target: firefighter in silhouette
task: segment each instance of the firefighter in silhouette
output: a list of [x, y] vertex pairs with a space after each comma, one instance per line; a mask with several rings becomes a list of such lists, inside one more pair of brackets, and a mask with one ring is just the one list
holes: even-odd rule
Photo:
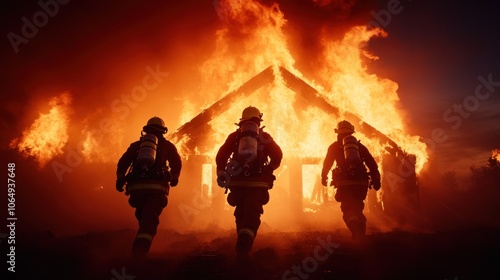
[[[328, 175], [335, 161], [337, 167], [332, 170], [331, 183], [336, 189], [335, 200], [341, 203], [340, 207], [343, 214], [343, 219], [350, 231], [354, 240], [361, 240], [365, 237], [366, 231], [366, 218], [363, 213], [364, 203], [368, 190], [372, 185], [375, 191], [380, 190], [380, 175], [377, 164], [373, 157], [365, 146], [352, 135], [355, 132], [352, 124], [345, 120], [339, 122], [335, 131], [337, 134], [337, 140], [329, 146], [323, 165], [321, 177], [322, 185], [327, 186], [328, 182]], [[369, 169], [368, 173], [366, 166]]]
[[227, 199], [228, 203], [235, 208], [234, 214], [236, 221], [237, 240], [236, 245], [236, 251], [239, 258], [244, 260], [249, 254], [261, 222], [260, 217], [263, 212], [263, 206], [269, 202], [269, 194], [268, 190], [272, 188], [275, 178], [272, 172], [279, 167], [282, 159], [282, 153], [281, 149], [269, 134], [263, 131], [261, 124], [263, 114], [255, 107], [249, 106], [243, 110], [237, 130], [229, 135], [224, 143], [220, 148], [216, 156], [217, 180], [219, 186], [230, 190]]
[[119, 160], [117, 166], [117, 173], [116, 188], [119, 192], [123, 192], [126, 186], [126, 195], [130, 195], [129, 199], [129, 203], [135, 210], [135, 215], [138, 221], [139, 227], [137, 234], [132, 246], [132, 253], [135, 258], [141, 258], [146, 257], [151, 246], [152, 240], [156, 233], [159, 222], [159, 217], [165, 207], [167, 206], [169, 189], [177, 185], [182, 165], [180, 156], [177, 151], [176, 147], [169, 141], [164, 138], [168, 130], [164, 122], [161, 118], [155, 116], [148, 120], [141, 133], [140, 140], [133, 142]]

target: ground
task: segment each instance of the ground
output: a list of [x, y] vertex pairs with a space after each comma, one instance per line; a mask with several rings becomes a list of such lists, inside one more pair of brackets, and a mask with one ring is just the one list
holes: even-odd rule
[[17, 248], [16, 268], [18, 279], [101, 279], [112, 280], [173, 279], [366, 279], [497, 279], [500, 274], [499, 262], [500, 258], [500, 228], [480, 228], [459, 228], [449, 231], [418, 233], [405, 231], [371, 232], [366, 241], [362, 244], [351, 242], [349, 233], [343, 228], [331, 231], [289, 232], [264, 231], [259, 233], [248, 262], [238, 263], [235, 259], [234, 247], [235, 235], [232, 230], [205, 231], [181, 233], [171, 230], [160, 230], [154, 242], [149, 259], [140, 263], [130, 259], [130, 246], [135, 234], [133, 229], [104, 232], [92, 232], [75, 236], [58, 237], [49, 232], [21, 236], [18, 240], [24, 243]]

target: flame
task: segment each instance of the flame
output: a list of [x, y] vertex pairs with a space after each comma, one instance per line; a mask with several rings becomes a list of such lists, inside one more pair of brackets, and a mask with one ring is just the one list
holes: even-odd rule
[[494, 149], [493, 151], [492, 149], [492, 154], [491, 158], [495, 160], [500, 163], [500, 149]]
[[213, 170], [212, 164], [203, 164], [202, 167], [202, 180], [201, 185], [202, 183], [201, 189], [201, 193], [202, 197], [207, 198], [211, 198], [213, 194], [213, 190], [212, 183], [213, 179], [212, 178], [212, 168]]
[[72, 98], [69, 92], [65, 92], [53, 98], [48, 103], [51, 108], [48, 113], [40, 113], [39, 118], [34, 121], [29, 128], [23, 131], [22, 137], [13, 139], [10, 144], [10, 147], [16, 149], [25, 157], [34, 157], [41, 167], [45, 166], [52, 158], [63, 153], [63, 149], [68, 141], [69, 136], [68, 131], [70, 108]]
[[[272, 66], [275, 77], [274, 81], [248, 96], [235, 101], [221, 118], [213, 118], [209, 123], [213, 130], [213, 146], [206, 154], [213, 157], [229, 132], [236, 130], [234, 124], [240, 117], [242, 109], [250, 105], [258, 107], [264, 114], [263, 124], [282, 148], [286, 157], [301, 158], [305, 157], [322, 158], [326, 153], [327, 148], [335, 139], [333, 128], [346, 112], [352, 113], [396, 142], [404, 151], [416, 156], [416, 171], [420, 172], [428, 158], [425, 145], [418, 136], [411, 136], [406, 131], [406, 125], [403, 120], [404, 112], [397, 110], [399, 101], [397, 83], [367, 72], [366, 62], [378, 59], [364, 49], [371, 38], [388, 36], [383, 30], [361, 26], [352, 27], [341, 40], [332, 40], [326, 34], [322, 39], [324, 47], [323, 61], [322, 66], [318, 64], [317, 81], [310, 81], [298, 70], [294, 67], [295, 61], [290, 51], [284, 30], [287, 20], [277, 4], [266, 6], [256, 1], [228, 1], [219, 1], [217, 11], [225, 26], [216, 32], [216, 51], [200, 68], [203, 79], [204, 102], [197, 107], [190, 100], [182, 119], [188, 119], [238, 87], [268, 66]], [[280, 65], [319, 91], [329, 102], [342, 110], [339, 118], [332, 117], [320, 109], [304, 103], [302, 98], [286, 86], [279, 70]], [[369, 148], [380, 163], [386, 151], [383, 144], [359, 133], [355, 135]], [[331, 1], [319, 1], [326, 4]]]
[[[83, 139], [80, 143], [79, 150], [85, 162], [90, 162], [113, 163], [121, 156], [121, 151], [115, 148], [122, 146], [122, 139], [119, 135], [123, 135], [123, 128], [118, 120], [109, 118], [110, 119], [102, 119], [98, 121], [92, 119], [97, 118], [98, 114], [94, 116], [89, 116], [83, 121], [84, 125], [82, 132]], [[92, 125], [92, 123], [96, 123], [101, 125]]]
[[[428, 158], [425, 144], [419, 140], [419, 136], [409, 136], [406, 132], [403, 116], [403, 112], [397, 111], [399, 99], [397, 92], [398, 84], [388, 79], [383, 79], [374, 74], [367, 73], [364, 59], [375, 60], [379, 58], [361, 49], [373, 37], [386, 37], [387, 33], [380, 29], [370, 29], [360, 26], [356, 26], [346, 33], [342, 40], [325, 43], [326, 49], [324, 63], [322, 69], [321, 76], [329, 85], [327, 96], [332, 103], [337, 103], [343, 109], [362, 117], [364, 121], [370, 124], [392, 139], [401, 146], [404, 151], [417, 156], [416, 169], [418, 174]], [[379, 157], [384, 148], [375, 143], [371, 143], [371, 139], [363, 139]]]
[[[103, 138], [102, 134], [99, 133], [99, 131], [94, 131], [84, 130], [84, 139], [81, 146], [81, 152], [87, 162], [108, 162], [113, 157], [109, 157], [104, 150], [99, 148], [102, 144]], [[108, 151], [108, 153], [110, 152], [112, 151]]]
[[[208, 147], [187, 148], [191, 135], [178, 139], [176, 143], [184, 159], [191, 154], [203, 154], [213, 158], [228, 134], [236, 129], [235, 123], [241, 116], [242, 109], [250, 105], [258, 107], [264, 114], [265, 131], [269, 132], [284, 151], [285, 157], [294, 158], [310, 157], [320, 159], [325, 156], [327, 148], [336, 138], [333, 128], [349, 111], [393, 140], [405, 151], [416, 156], [416, 171], [420, 172], [428, 158], [425, 145], [418, 136], [409, 135], [403, 117], [405, 112], [399, 110], [398, 83], [367, 72], [367, 63], [378, 58], [364, 49], [373, 37], [387, 37], [387, 33], [380, 29], [357, 26], [352, 28], [340, 39], [333, 39], [325, 32], [320, 35], [324, 52], [320, 53], [315, 74], [307, 74], [315, 79], [309, 79], [295, 67], [295, 63], [285, 30], [287, 19], [277, 3], [266, 5], [258, 1], [216, 0], [217, 10], [222, 26], [215, 34], [216, 42], [214, 54], [199, 66], [201, 77], [200, 90], [203, 94], [202, 98], [184, 99], [183, 114], [178, 118], [185, 124], [201, 111], [238, 88], [258, 73], [271, 66], [274, 74], [274, 80], [249, 95], [234, 102], [222, 117], [215, 117], [208, 121], [214, 132], [207, 136]], [[52, 108], [48, 114], [41, 115], [30, 128], [23, 132], [23, 138], [11, 141], [11, 147], [16, 147], [26, 156], [34, 156], [42, 166], [49, 160], [61, 153], [68, 140], [68, 130], [70, 95], [66, 93], [50, 101]], [[82, 140], [78, 150], [87, 161], [114, 162], [121, 152], [115, 148], [120, 140], [117, 135], [123, 135], [120, 121], [113, 120], [108, 124], [102, 120], [89, 121], [82, 130]], [[340, 116], [333, 116], [307, 102], [287, 86], [279, 67], [284, 68], [313, 87], [331, 104], [340, 109]], [[386, 151], [385, 143], [381, 143], [357, 132], [356, 136], [367, 146], [380, 164]], [[333, 5], [350, 9], [355, 1], [321, 0], [312, 0], [319, 6]], [[101, 124], [97, 129], [95, 123]]]
[[[200, 87], [203, 91], [203, 98], [205, 102], [197, 106], [193, 104], [191, 100], [185, 100], [183, 106], [184, 110], [180, 120], [190, 120], [201, 110], [207, 107], [220, 98], [226, 93], [236, 89], [257, 73], [271, 65], [282, 65], [292, 72], [295, 61], [289, 51], [286, 42], [286, 37], [282, 30], [286, 22], [284, 15], [279, 9], [278, 5], [265, 6], [255, 1], [242, 1], [220, 0], [217, 7], [217, 11], [225, 26], [216, 32], [216, 48], [214, 54], [199, 67], [202, 78], [202, 83]], [[236, 51], [239, 55], [235, 56]]]

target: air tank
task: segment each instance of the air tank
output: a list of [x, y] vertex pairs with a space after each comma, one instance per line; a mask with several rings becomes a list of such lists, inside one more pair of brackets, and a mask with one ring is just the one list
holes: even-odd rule
[[351, 166], [358, 166], [362, 164], [357, 140], [354, 136], [350, 135], [343, 138], [343, 146], [344, 156], [346, 160], [347, 163]]
[[243, 164], [247, 164], [257, 157], [258, 145], [258, 141], [259, 127], [256, 123], [249, 121], [242, 123], [240, 127], [240, 132], [242, 136], [239, 141], [238, 148], [238, 153], [239, 159], [243, 161]]
[[148, 168], [150, 168], [154, 163], [156, 158], [156, 154], [158, 142], [158, 138], [155, 135], [151, 134], [145, 134], [142, 138], [139, 151], [138, 153], [137, 162], [143, 169]]

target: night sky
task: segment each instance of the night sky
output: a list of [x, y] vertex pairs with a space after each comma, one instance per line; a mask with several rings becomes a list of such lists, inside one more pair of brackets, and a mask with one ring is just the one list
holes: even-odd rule
[[[180, 118], [183, 98], [202, 98], [202, 93], [197, 92], [198, 70], [201, 63], [211, 56], [215, 48], [214, 33], [222, 24], [214, 7], [217, 1], [102, 1], [88, 1], [74, 0], [58, 6], [58, 11], [30, 38], [16, 46], [10, 42], [8, 33], [22, 34], [23, 17], [30, 19], [42, 8], [34, 1], [4, 1], [1, 6], [2, 62], [0, 127], [2, 131], [1, 150], [3, 163], [15, 161], [26, 185], [19, 203], [26, 211], [43, 211], [49, 215], [58, 215], [63, 222], [71, 216], [43, 206], [53, 200], [47, 197], [35, 202], [32, 197], [43, 193], [63, 196], [69, 199], [53, 203], [58, 207], [83, 207], [85, 201], [72, 204], [82, 193], [67, 191], [82, 187], [74, 184], [87, 173], [91, 189], [107, 184], [114, 188], [114, 163], [102, 169], [90, 165], [67, 174], [66, 181], [59, 183], [50, 167], [38, 168], [32, 159], [24, 159], [14, 150], [8, 147], [11, 140], [22, 135], [22, 131], [30, 125], [40, 112], [49, 110], [47, 101], [59, 92], [70, 91], [73, 96], [73, 120], [85, 119], [96, 120], [112, 113], [110, 105], [142, 80], [147, 73], [146, 67], [158, 68], [165, 74], [159, 87], [151, 91], [144, 103], [149, 111], [131, 109], [123, 119], [130, 125], [123, 128], [127, 141], [136, 138], [144, 122], [152, 115], [164, 116], [171, 133], [183, 124]], [[336, 6], [335, 1], [322, 1], [322, 5], [308, 1], [277, 1], [287, 20], [286, 31], [295, 36], [290, 39], [297, 69], [306, 75], [313, 75], [315, 52], [318, 45], [315, 35], [324, 30], [340, 37], [351, 25], [378, 21], [389, 37], [373, 39], [366, 48], [380, 59], [368, 64], [368, 71], [396, 82], [409, 133], [421, 136], [430, 145], [431, 167], [440, 172], [447, 170], [466, 172], [471, 165], [485, 165], [492, 149], [500, 149], [500, 34], [497, 8], [492, 4], [464, 1], [385, 0], [367, 4], [364, 0], [343, 9]], [[154, 101], [156, 97], [166, 93], [170, 97], [164, 105]], [[71, 123], [72, 133], [78, 134], [82, 124], [75, 121]], [[129, 208], [124, 202], [115, 211]], [[81, 215], [87, 215], [87, 210], [81, 210]]]
[[[374, 71], [384, 73], [399, 84], [399, 92], [402, 105], [409, 113], [409, 125], [420, 135], [427, 139], [442, 169], [462, 171], [473, 164], [477, 166], [484, 165], [492, 149], [500, 147], [499, 115], [500, 109], [498, 83], [500, 79], [500, 58], [498, 51], [500, 44], [500, 31], [495, 12], [497, 8], [492, 4], [480, 3], [469, 1], [401, 1], [405, 7], [400, 14], [394, 16], [386, 28], [390, 36], [372, 44], [374, 52], [381, 55]], [[480, 89], [477, 98], [476, 89], [481, 84], [479, 76], [496, 84], [488, 92], [486, 85]], [[430, 142], [433, 138], [432, 134], [435, 129], [442, 132], [436, 132], [440, 140]]]

